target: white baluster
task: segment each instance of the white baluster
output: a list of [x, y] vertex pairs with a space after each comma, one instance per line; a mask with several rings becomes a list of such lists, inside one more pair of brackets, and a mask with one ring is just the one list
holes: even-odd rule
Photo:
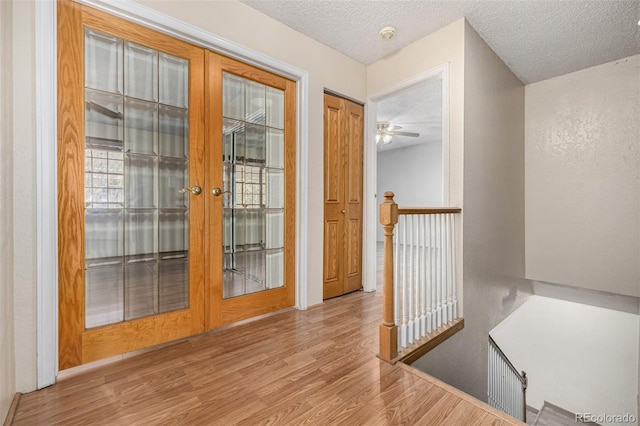
[[498, 408], [498, 403], [499, 399], [498, 396], [499, 392], [498, 371], [498, 366], [496, 361], [494, 357], [494, 400], [496, 403], [496, 408]]
[[496, 371], [496, 356], [494, 352], [493, 346], [490, 345], [491, 351], [491, 375], [493, 376], [492, 385], [493, 383], [493, 388], [491, 392], [493, 400], [494, 405], [497, 409], [496, 399], [496, 395], [498, 386], [498, 382], [497, 379], [498, 375]]
[[445, 230], [447, 237], [447, 323], [453, 321], [453, 286], [451, 268], [451, 263], [452, 259], [451, 252], [451, 214], [447, 213], [445, 216], [446, 222]]
[[420, 237], [421, 235], [420, 243], [421, 247], [420, 266], [420, 290], [421, 288], [420, 299], [421, 312], [420, 323], [420, 336], [423, 337], [428, 334], [426, 320], [427, 310], [426, 281], [426, 273], [427, 267], [426, 263], [427, 253], [426, 243], [427, 237], [426, 232], [426, 215], [420, 215]]
[[401, 216], [403, 225], [402, 252], [402, 290], [401, 288], [402, 306], [402, 343], [401, 347], [403, 348], [407, 346], [407, 324], [408, 320], [407, 299], [407, 225], [406, 216]]
[[428, 301], [427, 324], [427, 332], [429, 333], [434, 330], [434, 306], [433, 304], [435, 300], [434, 293], [434, 285], [433, 281], [434, 267], [434, 252], [433, 248], [434, 244], [434, 234], [433, 230], [434, 226], [433, 221], [433, 215], [428, 215], [429, 233], [429, 248], [428, 252], [427, 291], [428, 289], [427, 297]]
[[440, 220], [441, 255], [440, 261], [441, 263], [441, 280], [440, 284], [441, 288], [440, 301], [442, 309], [442, 325], [446, 325], [447, 321], [447, 304], [446, 300], [447, 294], [447, 276], [446, 259], [447, 255], [446, 238], [446, 218], [444, 214], [439, 214]]
[[443, 324], [447, 324], [449, 321], [449, 280], [450, 278], [449, 273], [450, 273], [448, 265], [449, 263], [449, 253], [447, 221], [447, 214], [442, 214], [442, 227], [443, 249], [443, 293], [442, 297], [443, 311]]
[[503, 400], [504, 400], [502, 392], [503, 386], [502, 387], [503, 376], [502, 363], [498, 363], [498, 375], [499, 379], [498, 386], [498, 393], [497, 391], [498, 398], [498, 402], [501, 410], [504, 411]]
[[511, 373], [509, 377], [510, 377], [510, 403], [511, 405], [510, 409], [513, 414], [512, 413], [512, 417], [517, 415], [516, 410], [515, 398], [514, 387], [515, 382], [514, 384], [515, 379], [513, 373]]
[[414, 280], [414, 252], [413, 248], [415, 231], [413, 225], [413, 215], [409, 215], [407, 218], [408, 249], [407, 278], [407, 290], [408, 292], [406, 296], [408, 308], [407, 337], [407, 343], [411, 345], [414, 341], [414, 330], [413, 326], [415, 313], [413, 304], [414, 294], [413, 290], [414, 286], [413, 284]]
[[436, 247], [437, 245], [436, 258], [436, 322], [435, 327], [438, 328], [442, 326], [442, 271], [441, 267], [442, 263], [442, 244], [441, 223], [441, 219], [440, 215], [435, 215], [436, 225]]
[[441, 227], [442, 249], [442, 296], [442, 310], [443, 320], [442, 318], [443, 325], [446, 325], [448, 321], [448, 304], [447, 300], [448, 294], [448, 274], [449, 272], [447, 266], [448, 250], [447, 237], [446, 218], [446, 214], [441, 214]]
[[496, 404], [496, 408], [499, 408], [499, 365], [496, 358], [495, 349], [494, 350], [493, 359], [494, 359], [493, 363], [494, 385], [494, 400]]
[[515, 415], [514, 411], [513, 390], [513, 375], [510, 373], [508, 377], [508, 396], [509, 414], [513, 416]]
[[453, 215], [452, 220], [452, 277], [452, 286], [453, 308], [453, 318], [456, 319], [458, 318], [458, 312], [457, 289], [457, 278], [456, 247], [457, 247], [456, 240], [456, 215]]
[[415, 252], [414, 261], [414, 279], [413, 283], [414, 291], [414, 334], [415, 340], [419, 340], [421, 336], [420, 335], [420, 248], [419, 217], [417, 214], [412, 216], [414, 231], [414, 254]]
[[493, 377], [491, 364], [492, 360], [491, 353], [491, 346], [489, 343], [488, 348], [488, 360], [487, 364], [488, 378], [487, 387], [488, 403], [493, 406], [492, 401], [492, 377]]

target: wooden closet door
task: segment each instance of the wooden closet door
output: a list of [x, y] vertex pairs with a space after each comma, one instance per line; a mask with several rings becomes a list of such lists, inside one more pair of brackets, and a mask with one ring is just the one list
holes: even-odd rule
[[353, 102], [330, 95], [325, 93], [324, 101], [324, 272], [323, 295], [324, 299], [338, 296], [362, 288], [362, 185], [363, 163], [363, 107]]
[[362, 105], [347, 101], [343, 101], [345, 105], [346, 124], [345, 145], [346, 156], [345, 203], [346, 216], [345, 229], [346, 246], [345, 269], [345, 293], [362, 289], [362, 229], [363, 207], [362, 203], [363, 183], [363, 123], [364, 109]]

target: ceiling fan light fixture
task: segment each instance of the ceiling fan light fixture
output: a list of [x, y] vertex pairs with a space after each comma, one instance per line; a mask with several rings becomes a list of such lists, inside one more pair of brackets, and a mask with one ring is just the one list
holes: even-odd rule
[[392, 135], [388, 134], [384, 134], [384, 137], [383, 135], [382, 140], [384, 144], [388, 144], [392, 142]]
[[396, 35], [396, 29], [392, 26], [384, 26], [379, 32], [379, 36], [384, 40], [388, 40], [392, 38]]

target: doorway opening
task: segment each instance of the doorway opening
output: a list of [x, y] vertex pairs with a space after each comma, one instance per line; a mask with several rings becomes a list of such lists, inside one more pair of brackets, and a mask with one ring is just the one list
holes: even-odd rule
[[[383, 229], [379, 223], [378, 209], [383, 200], [385, 191], [392, 191], [397, 204], [402, 207], [444, 207], [449, 201], [449, 173], [448, 66], [444, 65], [395, 85], [369, 99], [367, 120], [368, 135], [365, 150], [367, 166], [366, 183], [367, 203], [365, 207], [365, 233], [368, 237], [365, 243], [365, 276], [377, 279], [365, 278], [365, 291], [374, 291], [376, 286], [381, 286]], [[372, 192], [376, 197], [369, 197]]]

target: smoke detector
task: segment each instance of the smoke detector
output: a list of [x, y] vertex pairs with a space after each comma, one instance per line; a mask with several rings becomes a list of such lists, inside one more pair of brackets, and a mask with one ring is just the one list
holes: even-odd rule
[[382, 39], [387, 40], [388, 40], [394, 37], [396, 33], [396, 29], [392, 26], [385, 26], [380, 30], [379, 35]]

